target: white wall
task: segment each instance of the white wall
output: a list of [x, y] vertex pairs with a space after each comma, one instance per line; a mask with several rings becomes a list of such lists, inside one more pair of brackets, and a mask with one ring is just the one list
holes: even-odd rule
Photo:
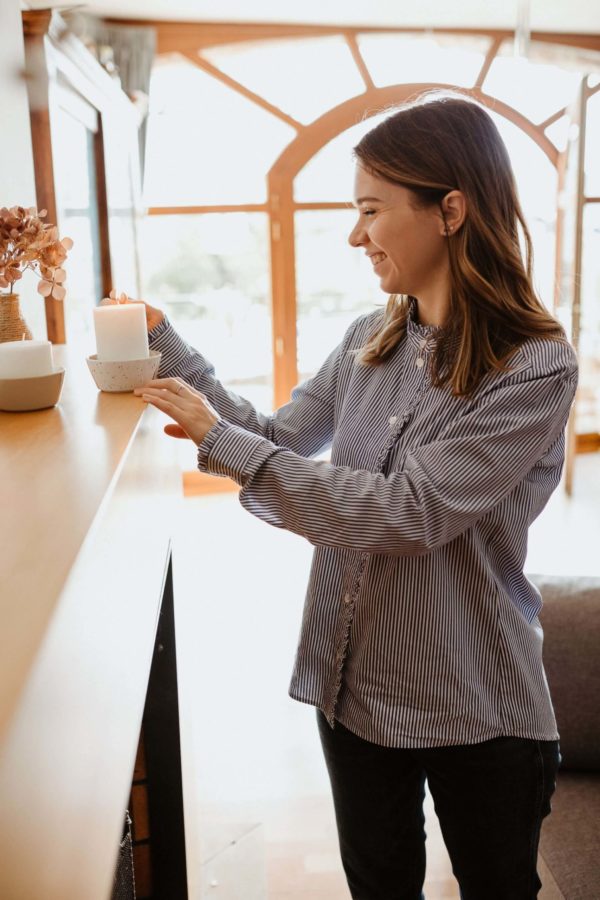
[[[0, 104], [2, 127], [0, 141], [0, 206], [36, 206], [35, 184], [27, 90], [23, 76], [24, 64], [24, 47], [20, 0], [0, 0]], [[32, 273], [27, 273], [24, 279], [16, 285], [21, 298], [24, 315], [36, 339], [45, 338], [44, 302], [36, 292], [37, 280]]]

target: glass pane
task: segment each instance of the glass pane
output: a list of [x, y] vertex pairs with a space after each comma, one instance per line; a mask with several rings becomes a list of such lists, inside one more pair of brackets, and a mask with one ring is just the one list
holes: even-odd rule
[[160, 206], [259, 203], [266, 202], [266, 174], [281, 151], [297, 135], [294, 129], [190, 63], [170, 63], [154, 66], [151, 83], [145, 178], [145, 203], [149, 206]]
[[579, 354], [580, 374], [578, 400], [576, 411], [577, 419], [576, 432], [581, 433], [600, 433], [600, 305], [597, 300], [600, 295], [600, 204], [589, 204], [584, 207], [581, 311]]
[[300, 382], [315, 373], [330, 352], [342, 339], [347, 328], [356, 317], [386, 303], [389, 296], [381, 291], [371, 265], [360, 249], [350, 247], [347, 238], [356, 221], [356, 212], [352, 210], [329, 210], [325, 211], [298, 211], [295, 216], [296, 241], [297, 325], [298, 367]]
[[315, 154], [297, 175], [294, 184], [294, 197], [297, 202], [351, 202], [353, 193], [354, 165], [352, 150], [364, 135], [389, 115], [388, 111], [364, 120], [341, 133]]
[[528, 59], [513, 56], [513, 41], [507, 41], [502, 46], [498, 55], [492, 64], [483, 84], [483, 92], [505, 102], [535, 123], [542, 122], [558, 110], [569, 105], [576, 95], [578, 85], [581, 79], [581, 73], [560, 68], [556, 65], [535, 61], [533, 50]]
[[338, 36], [311, 39], [272, 40], [248, 44], [236, 44], [203, 50], [202, 55], [237, 81], [300, 122], [308, 123], [345, 100], [364, 91], [365, 86], [345, 40]]
[[68, 340], [91, 334], [92, 308], [102, 297], [102, 286], [94, 147], [95, 135], [85, 124], [58, 104], [51, 112], [52, 146], [56, 196], [60, 235], [72, 238], [74, 245], [68, 256], [65, 267], [67, 272], [65, 307], [65, 320]]
[[554, 144], [561, 153], [566, 148], [569, 134], [570, 122], [569, 117], [565, 115], [544, 130], [546, 135]]
[[418, 83], [450, 84], [466, 87], [474, 85], [483, 64], [489, 43], [487, 38], [461, 38], [440, 36], [416, 37], [381, 35], [359, 35], [358, 42], [359, 48], [376, 85], [381, 86], [393, 84]]
[[119, 292], [123, 291], [132, 296], [139, 296], [140, 290], [138, 237], [137, 233], [139, 212], [137, 206], [140, 192], [137, 133], [131, 128], [119, 128], [116, 122], [110, 119], [103, 119], [103, 128], [106, 182], [107, 192], [109, 238], [111, 262], [112, 286]]
[[143, 296], [151, 303], [164, 310], [180, 334], [215, 365], [217, 377], [230, 389], [251, 401], [262, 411], [271, 411], [273, 398], [272, 339], [267, 216], [261, 213], [224, 213], [216, 214], [147, 217], [142, 224], [142, 250]]
[[586, 130], [586, 142], [585, 157], [586, 161], [585, 182], [585, 192], [586, 196], [600, 197], [600, 191], [600, 91], [589, 99], [587, 105]]

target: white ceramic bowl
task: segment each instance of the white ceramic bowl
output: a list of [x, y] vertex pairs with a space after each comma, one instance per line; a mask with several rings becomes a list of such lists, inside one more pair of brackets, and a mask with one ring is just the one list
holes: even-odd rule
[[18, 412], [30, 411], [51, 408], [57, 404], [62, 390], [65, 372], [64, 368], [59, 368], [48, 375], [11, 379], [0, 379], [0, 410]]
[[115, 361], [104, 361], [98, 360], [95, 354], [86, 358], [87, 365], [97, 386], [101, 391], [110, 392], [130, 392], [155, 378], [158, 372], [161, 356], [160, 352], [151, 350], [148, 358], [135, 360]]

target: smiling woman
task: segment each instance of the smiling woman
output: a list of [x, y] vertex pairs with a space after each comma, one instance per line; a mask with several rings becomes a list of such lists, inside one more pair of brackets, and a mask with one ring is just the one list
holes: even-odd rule
[[[558, 766], [558, 734], [541, 658], [540, 595], [523, 573], [528, 529], [558, 483], [564, 455], [564, 430], [577, 383], [577, 361], [559, 323], [548, 313], [533, 291], [529, 261], [521, 256], [518, 228], [531, 248], [508, 156], [492, 120], [480, 105], [447, 92], [405, 103], [357, 144], [356, 222], [348, 240], [370, 257], [388, 306], [355, 319], [313, 377], [295, 388], [290, 401], [269, 416], [223, 386], [209, 360], [185, 341], [165, 316], [149, 333], [150, 346], [161, 353], [160, 377], [137, 392], [172, 419], [168, 433], [194, 440], [199, 470], [237, 481], [243, 507], [267, 523], [305, 537], [315, 548], [290, 695], [316, 707], [319, 731], [332, 788], [343, 863], [352, 897], [371, 900], [398, 895], [419, 900], [424, 878], [423, 790], [427, 778], [464, 900], [528, 900], [540, 886], [535, 863], [542, 819], [548, 814]], [[330, 446], [331, 462], [312, 459]]]

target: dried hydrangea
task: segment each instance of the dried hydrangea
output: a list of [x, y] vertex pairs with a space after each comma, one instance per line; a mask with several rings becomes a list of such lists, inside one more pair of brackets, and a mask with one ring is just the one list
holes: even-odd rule
[[29, 270], [39, 273], [40, 281], [37, 290], [44, 297], [51, 297], [57, 300], [63, 300], [66, 293], [64, 286], [67, 272], [61, 267], [74, 243], [68, 236], [59, 241], [57, 226], [40, 221], [47, 215], [46, 210], [37, 211], [36, 207], [26, 208], [18, 206], [9, 208], [0, 208], [0, 288], [7, 288], [12, 292], [14, 283], [22, 278], [23, 272]]

